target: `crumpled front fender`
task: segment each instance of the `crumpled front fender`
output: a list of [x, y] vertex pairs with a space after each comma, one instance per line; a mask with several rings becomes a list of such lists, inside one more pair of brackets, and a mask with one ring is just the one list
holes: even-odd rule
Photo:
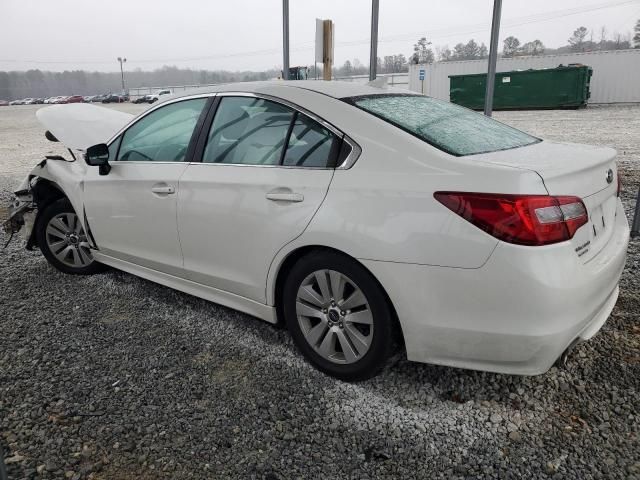
[[[27, 178], [27, 182], [31, 184], [34, 178], [42, 178], [50, 181], [61, 190], [70, 202], [85, 228], [83, 209], [84, 181], [86, 171], [88, 167], [83, 160], [69, 161], [55, 160], [48, 159], [34, 167]], [[74, 153], [77, 158], [82, 158], [82, 152], [79, 151]]]
[[[32, 229], [35, 223], [35, 210], [42, 205], [43, 199], [38, 196], [39, 188], [38, 183], [44, 180], [49, 182], [67, 198], [76, 212], [85, 230], [88, 228], [85, 222], [83, 205], [84, 183], [84, 176], [86, 172], [87, 166], [82, 160], [70, 161], [46, 159], [36, 165], [14, 192], [15, 197], [12, 203], [9, 218], [4, 222], [3, 227], [10, 235], [19, 231], [27, 241], [27, 249], [31, 246]], [[76, 158], [81, 158], [82, 152], [75, 152]]]

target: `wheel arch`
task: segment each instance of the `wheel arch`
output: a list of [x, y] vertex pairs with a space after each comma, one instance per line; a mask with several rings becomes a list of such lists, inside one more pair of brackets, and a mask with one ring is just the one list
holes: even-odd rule
[[69, 199], [67, 195], [59, 185], [53, 181], [42, 177], [35, 177], [36, 181], [32, 188], [32, 190], [34, 197], [34, 201], [40, 210], [44, 209], [48, 205], [61, 198], [65, 198]]
[[307, 245], [300, 246], [287, 253], [278, 266], [272, 288], [272, 297], [275, 307], [277, 324], [284, 325], [283, 306], [282, 298], [285, 280], [289, 272], [299, 259], [313, 252], [323, 251], [335, 253], [346, 257], [356, 262], [369, 273], [379, 286], [385, 297], [385, 300], [390, 309], [395, 331], [398, 333], [396, 340], [404, 346], [404, 340], [402, 328], [395, 306], [383, 284], [379, 280], [369, 269], [356, 258], [338, 249], [320, 245]]
[[53, 181], [42, 177], [34, 176], [35, 182], [32, 184], [31, 191], [33, 195], [33, 200], [37, 207], [36, 215], [34, 221], [34, 227], [30, 232], [26, 247], [30, 249], [37, 245], [36, 232], [41, 213], [47, 206], [60, 199], [65, 198], [69, 201], [69, 198], [61, 187]]

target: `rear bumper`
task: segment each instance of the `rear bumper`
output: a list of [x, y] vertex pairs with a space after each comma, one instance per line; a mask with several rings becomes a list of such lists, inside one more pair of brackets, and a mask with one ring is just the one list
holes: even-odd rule
[[501, 242], [483, 267], [476, 269], [449, 268], [375, 261], [362, 261], [382, 283], [395, 306], [402, 328], [409, 360], [504, 373], [533, 375], [545, 372], [574, 340], [588, 340], [601, 328], [615, 305], [618, 295], [618, 283], [625, 263], [629, 229], [622, 205], [618, 199], [615, 229], [609, 242], [590, 262], [582, 263], [569, 242], [543, 247], [524, 247]]

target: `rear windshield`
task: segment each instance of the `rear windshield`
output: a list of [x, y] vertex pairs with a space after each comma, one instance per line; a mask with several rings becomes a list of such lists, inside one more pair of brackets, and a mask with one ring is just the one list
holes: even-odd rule
[[420, 95], [391, 94], [387, 95], [369, 95], [342, 99], [392, 124], [423, 140], [439, 149], [456, 156], [471, 155], [521, 147], [539, 142], [537, 138], [468, 109], [451, 103]]

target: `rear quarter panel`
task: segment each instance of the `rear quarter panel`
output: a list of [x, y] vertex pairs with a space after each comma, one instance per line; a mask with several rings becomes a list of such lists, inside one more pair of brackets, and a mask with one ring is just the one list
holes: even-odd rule
[[362, 147], [362, 155], [350, 169], [336, 171], [324, 202], [303, 234], [280, 251], [272, 264], [269, 281], [274, 282], [279, 266], [291, 252], [303, 246], [316, 245], [334, 248], [359, 259], [470, 269], [480, 268], [491, 255], [498, 241], [449, 210], [434, 199], [433, 193], [437, 191], [476, 191], [504, 193], [548, 194], [541, 179], [535, 172], [521, 168], [476, 162], [473, 157], [456, 157], [445, 153], [409, 134], [344, 102], [321, 95], [303, 91], [298, 98], [293, 94], [285, 98], [301, 105], [328, 120], [353, 138]]

